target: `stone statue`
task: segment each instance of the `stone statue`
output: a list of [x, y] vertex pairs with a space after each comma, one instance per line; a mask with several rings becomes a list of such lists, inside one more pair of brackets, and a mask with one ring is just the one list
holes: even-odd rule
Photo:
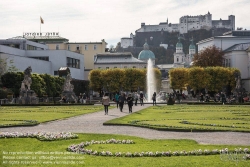
[[72, 79], [71, 75], [69, 73], [66, 77], [65, 84], [64, 82], [63, 90], [66, 91], [72, 92], [74, 88], [74, 86], [70, 83]]
[[29, 67], [24, 70], [24, 80], [22, 81], [19, 95], [19, 103], [22, 104], [37, 104], [38, 102], [38, 97], [37, 99], [36, 94], [32, 89], [31, 91], [30, 87], [32, 83], [31, 75], [32, 69], [30, 65]]
[[241, 76], [239, 74], [238, 77], [236, 79], [236, 89], [239, 90], [241, 89]]
[[75, 101], [73, 102], [77, 103], [77, 98], [74, 92], [73, 93], [74, 87], [75, 86], [70, 83], [72, 80], [71, 74], [69, 74], [71, 73], [67, 74], [63, 87], [63, 89], [62, 96], [66, 98], [67, 100], [65, 101]]
[[24, 90], [27, 88], [25, 87], [26, 85], [28, 90], [30, 90], [30, 87], [32, 83], [31, 75], [32, 69], [30, 65], [29, 67], [24, 70], [24, 80], [22, 82], [21, 86], [21, 90]]

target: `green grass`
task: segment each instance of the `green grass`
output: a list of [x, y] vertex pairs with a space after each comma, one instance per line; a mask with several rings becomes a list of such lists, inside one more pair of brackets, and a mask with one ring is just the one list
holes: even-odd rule
[[[31, 161], [38, 161], [42, 154], [33, 154], [38, 151], [57, 153], [67, 153], [66, 148], [70, 145], [93, 140], [105, 140], [113, 138], [116, 139], [128, 139], [133, 140], [136, 144], [97, 144], [88, 146], [87, 149], [91, 149], [99, 151], [126, 152], [156, 151], [180, 151], [184, 150], [188, 151], [198, 149], [220, 149], [227, 148], [232, 150], [239, 147], [246, 148], [246, 146], [211, 145], [200, 145], [191, 140], [151, 140], [128, 136], [116, 135], [85, 134], [80, 134], [78, 139], [54, 141], [40, 141], [34, 138], [16, 138], [0, 139], [0, 166], [3, 167], [17, 166], [24, 167], [28, 166], [41, 167], [45, 166], [44, 164], [32, 165], [18, 165], [2, 164], [3, 160], [3, 156], [6, 156], [5, 152], [33, 152], [31, 155], [37, 159]], [[208, 166], [219, 167], [234, 167], [232, 166], [245, 167], [250, 166], [249, 160], [236, 162], [232, 161], [223, 161], [220, 159], [220, 155], [194, 156], [183, 156], [161, 157], [107, 157], [87, 155], [75, 154], [71, 156], [82, 158], [79, 162], [84, 162], [84, 165], [68, 165], [58, 164], [47, 165], [51, 167], [77, 166], [96, 167], [102, 166], [103, 167], [131, 167], [135, 166], [144, 167], [158, 167], [173, 166], [184, 167], [191, 166], [204, 167]], [[53, 154], [53, 156], [65, 157], [67, 155]], [[40, 159], [40, 162], [52, 161], [56, 160], [48, 160]], [[65, 160], [69, 162], [71, 160]]]
[[115, 124], [120, 125], [128, 125], [145, 127], [157, 129], [162, 130], [190, 131], [231, 131], [250, 132], [250, 110], [249, 106], [235, 106], [229, 105], [225, 106], [221, 105], [221, 106], [208, 105], [204, 106], [196, 105], [179, 105], [169, 106], [153, 106], [132, 114], [119, 118], [108, 121], [103, 124], [107, 125], [111, 125]]
[[103, 106], [83, 105], [85, 106], [29, 106], [31, 107], [24, 106], [12, 107], [6, 106], [0, 107], [0, 127], [7, 126], [29, 125], [33, 124], [26, 121], [28, 120], [32, 120], [37, 121], [37, 123], [47, 122], [50, 121], [68, 118], [71, 117], [88, 113], [90, 113], [103, 110]]

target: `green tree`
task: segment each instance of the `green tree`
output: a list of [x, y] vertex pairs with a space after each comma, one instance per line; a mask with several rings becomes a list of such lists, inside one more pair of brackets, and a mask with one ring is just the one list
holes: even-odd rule
[[34, 91], [39, 97], [43, 96], [45, 94], [46, 90], [45, 87], [46, 89], [46, 84], [43, 79], [43, 78], [38, 75], [40, 74], [33, 74], [31, 75], [32, 83], [30, 89]]
[[[90, 78], [90, 84], [91, 88], [95, 91], [99, 91], [103, 88], [108, 91], [112, 92], [121, 91], [119, 90], [128, 91], [135, 91], [139, 88], [141, 90], [145, 90], [146, 88], [146, 70], [144, 69], [134, 69], [130, 68], [132, 69], [115, 69], [101, 70], [97, 69], [91, 71], [89, 76]], [[157, 82], [157, 87], [159, 91], [161, 84], [161, 73], [158, 69], [154, 69]]]
[[94, 69], [96, 70], [91, 70], [89, 74], [90, 86], [93, 90], [97, 92], [101, 92], [101, 91], [103, 87], [103, 82], [101, 72], [103, 71], [99, 69]]
[[210, 75], [208, 75], [204, 69], [205, 68], [197, 67], [193, 67], [188, 70], [188, 86], [194, 90], [194, 91], [199, 90], [203, 88], [206, 88], [209, 80], [210, 80]]
[[186, 68], [174, 68], [176, 69], [171, 69], [169, 72], [170, 78], [170, 82], [171, 88], [175, 90], [175, 89], [184, 90], [185, 90], [188, 82], [188, 69]]
[[193, 66], [208, 67], [219, 66], [223, 66], [224, 52], [222, 51], [218, 48], [214, 46], [210, 46], [212, 47], [208, 47], [198, 53], [194, 55], [193, 62]]
[[231, 70], [230, 72], [229, 68], [219, 67], [208, 67], [204, 69], [209, 76], [209, 78], [207, 86], [208, 91], [213, 91], [217, 92], [222, 90], [223, 88], [229, 84], [230, 84], [230, 80]]

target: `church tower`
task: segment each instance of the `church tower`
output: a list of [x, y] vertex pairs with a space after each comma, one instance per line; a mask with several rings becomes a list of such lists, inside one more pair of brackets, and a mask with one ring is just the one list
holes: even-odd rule
[[184, 58], [185, 56], [183, 50], [183, 46], [180, 39], [182, 38], [178, 37], [178, 41], [176, 45], [176, 52], [174, 54], [174, 64], [180, 64], [184, 63]]

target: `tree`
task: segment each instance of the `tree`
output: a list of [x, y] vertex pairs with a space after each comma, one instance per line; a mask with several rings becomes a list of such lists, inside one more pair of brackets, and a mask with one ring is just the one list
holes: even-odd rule
[[7, 61], [8, 63], [7, 59], [9, 58], [3, 58], [5, 59], [0, 58], [0, 78], [4, 73], [9, 72], [15, 72], [19, 70], [13, 65], [14, 61], [13, 60], [9, 60], [9, 66], [6, 65], [8, 64]]
[[[95, 91], [100, 91], [103, 89], [110, 92], [114, 92], [123, 90], [124, 91], [135, 91], [139, 89], [141, 90], [145, 90], [146, 88], [146, 69], [139, 69], [130, 68], [126, 69], [118, 69], [98, 70], [100, 69], [91, 70], [89, 77], [90, 79], [90, 87]], [[154, 69], [156, 82], [157, 90], [159, 90], [161, 85], [161, 73], [159, 69]]]
[[210, 46], [212, 47], [207, 47], [207, 48], [194, 55], [193, 62], [193, 66], [207, 67], [210, 66], [223, 66], [224, 53], [218, 48], [214, 46]]
[[186, 88], [188, 81], [188, 69], [186, 68], [174, 68], [176, 69], [171, 69], [169, 73], [170, 75], [170, 82], [171, 88], [175, 90], [175, 89], [179, 89], [182, 90], [186, 89]]
[[207, 87], [208, 82], [210, 78], [210, 75], [207, 74], [204, 68], [198, 67], [194, 67], [189, 69], [188, 78], [188, 86], [194, 90], [194, 91], [202, 89]]

